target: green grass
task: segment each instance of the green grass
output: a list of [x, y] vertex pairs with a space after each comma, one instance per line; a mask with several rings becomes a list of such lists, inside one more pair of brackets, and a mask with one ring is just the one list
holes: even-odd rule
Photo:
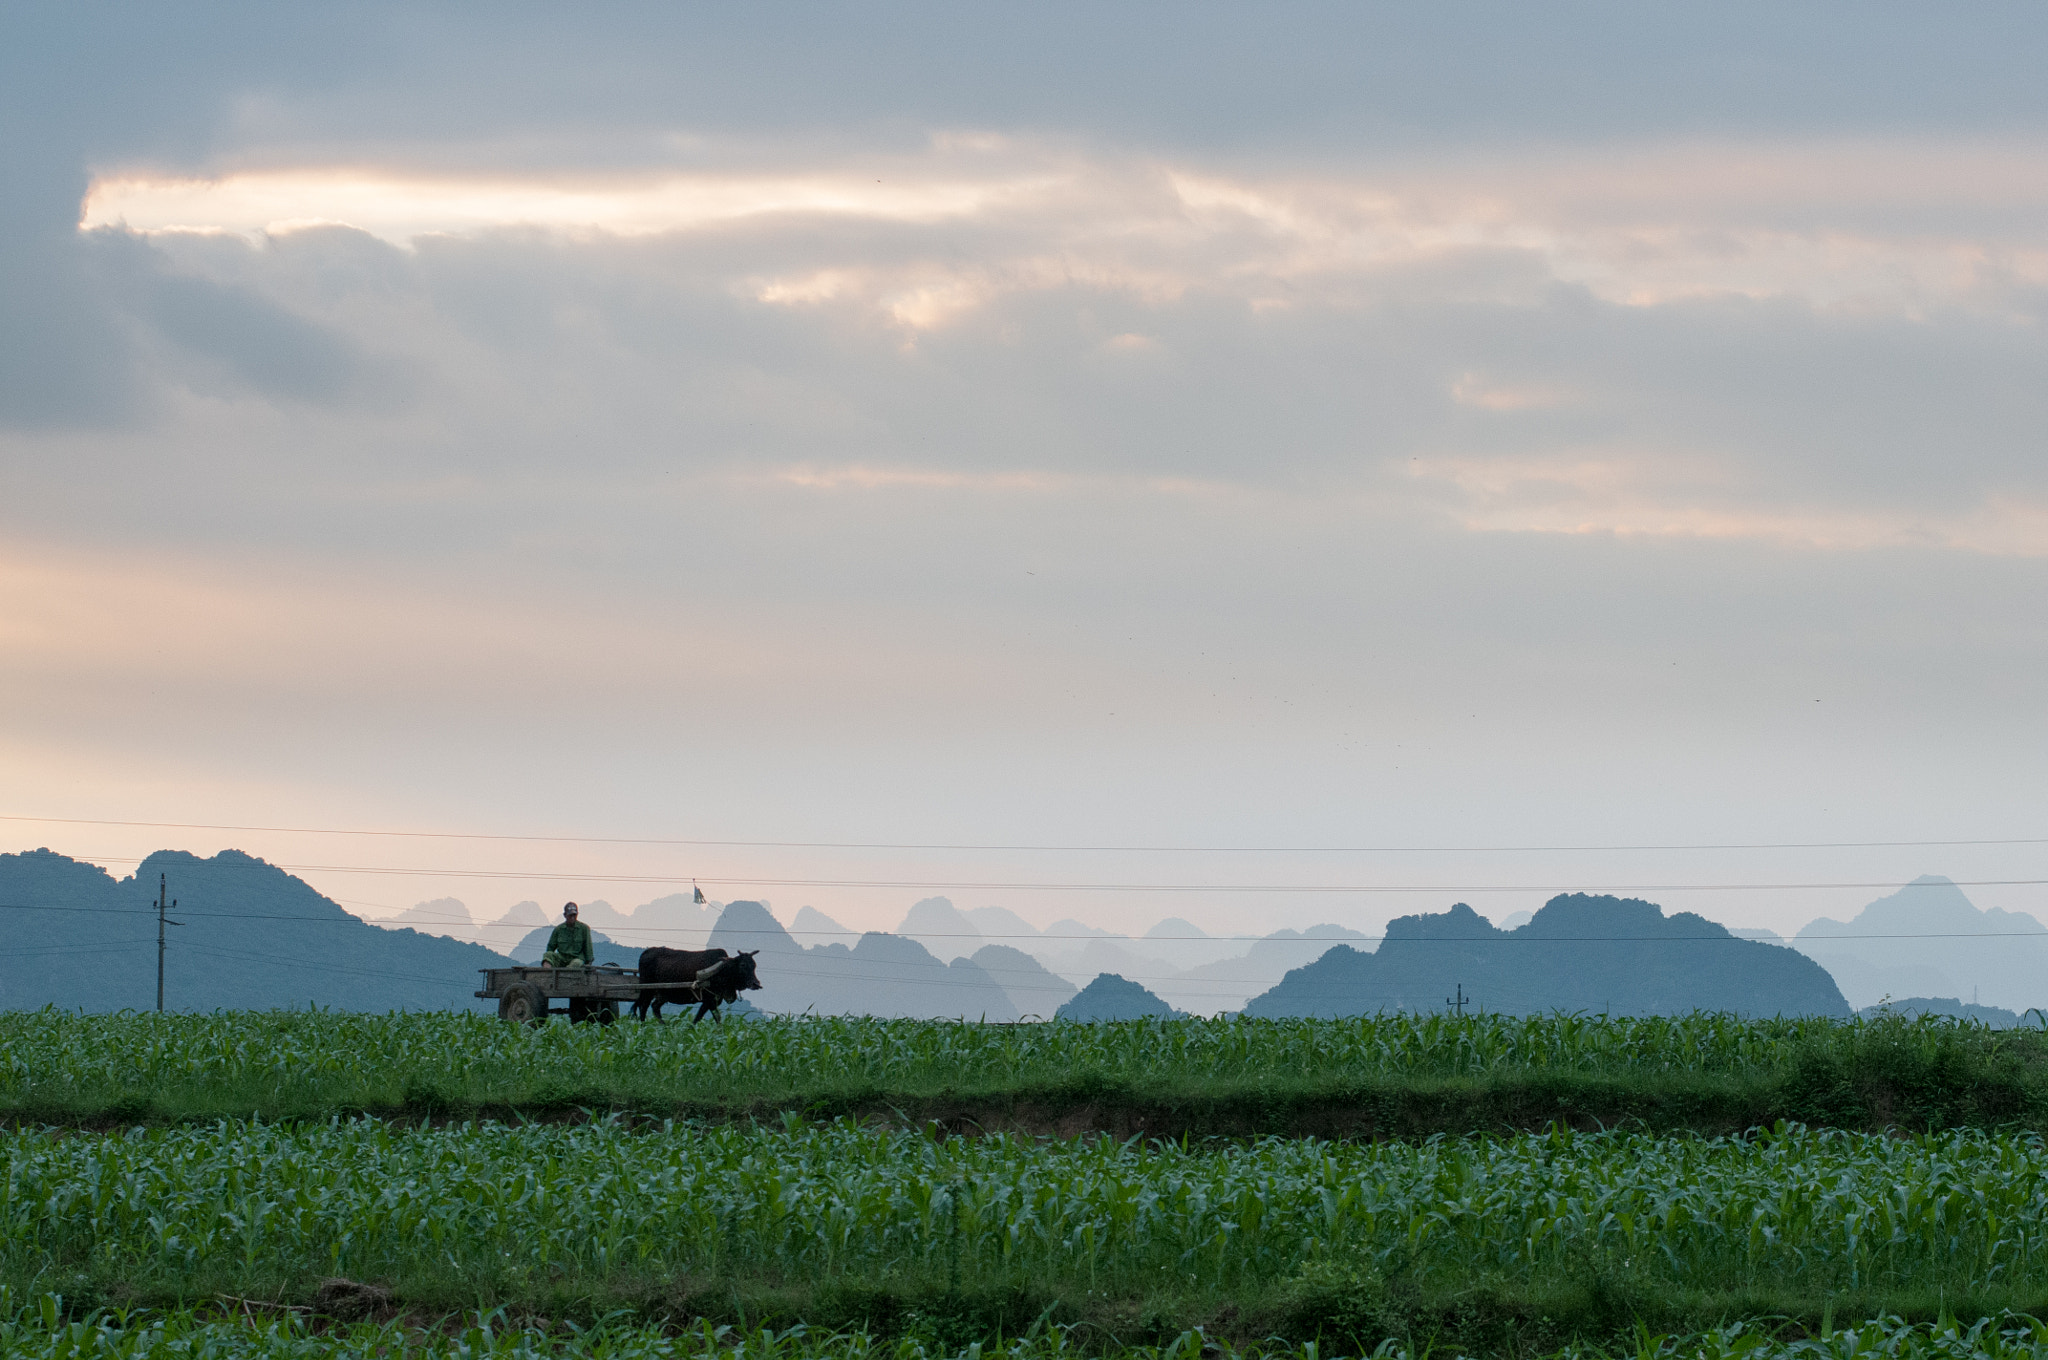
[[320, 1012], [81, 1015], [52, 1011], [0, 1013], [0, 1113], [21, 1121], [98, 1126], [256, 1115], [279, 1120], [357, 1114], [452, 1117], [571, 1114], [580, 1109], [715, 1120], [801, 1114], [939, 1120], [957, 1128], [1199, 1135], [1411, 1136], [1572, 1126], [1732, 1132], [1782, 1119], [1859, 1129], [2023, 1126], [2048, 1129], [2048, 1037], [2039, 1031], [1998, 1031], [1941, 1019], [1747, 1021], [1712, 1015], [1644, 1019], [1401, 1016], [1309, 1021], [1204, 1020], [1011, 1026], [855, 1019], [517, 1028], [483, 1016], [448, 1014], [376, 1016]]
[[[61, 1299], [45, 1297], [0, 1324], [0, 1350], [18, 1360], [153, 1360], [158, 1357], [202, 1357], [206, 1360], [324, 1360], [335, 1355], [388, 1357], [392, 1360], [867, 1360], [1072, 1360], [1084, 1355], [1116, 1360], [1334, 1360], [1351, 1354], [1381, 1360], [1448, 1360], [1459, 1352], [1450, 1346], [1386, 1341], [1370, 1352], [1280, 1343], [1233, 1347], [1193, 1330], [1155, 1345], [1108, 1342], [1090, 1348], [1068, 1328], [1044, 1327], [1024, 1337], [956, 1346], [928, 1337], [877, 1338], [864, 1332], [702, 1326], [684, 1329], [613, 1322], [589, 1328], [521, 1326], [492, 1315], [349, 1324], [227, 1303], [206, 1310], [65, 1318]], [[1644, 1333], [1614, 1347], [1569, 1346], [1543, 1360], [1890, 1360], [2037, 1360], [2048, 1355], [2048, 1326], [2015, 1316], [1965, 1325], [1951, 1320], [1917, 1325], [1887, 1318], [1800, 1336], [1777, 1329], [1736, 1326], [1687, 1337]]]
[[1387, 1337], [1508, 1353], [1547, 1352], [1574, 1341], [1613, 1347], [1642, 1331], [1688, 1335], [1763, 1316], [1815, 1331], [1835, 1320], [2048, 1314], [2048, 1151], [2034, 1135], [1960, 1131], [1906, 1138], [1787, 1128], [1740, 1140], [1610, 1134], [1366, 1143], [1301, 1139], [1181, 1145], [1107, 1139], [953, 1138], [792, 1121], [787, 1128], [685, 1125], [638, 1132], [616, 1123], [406, 1129], [376, 1121], [133, 1130], [116, 1136], [21, 1130], [1, 1142], [0, 1279], [19, 1297], [55, 1290], [84, 1307], [185, 1307], [224, 1295], [306, 1306], [327, 1276], [384, 1283], [402, 1309], [431, 1316], [500, 1308], [592, 1325], [609, 1316], [819, 1327], [964, 1345], [1060, 1324], [1129, 1344], [1164, 1344], [1193, 1328], [1246, 1345], [1268, 1338], [1367, 1349]]
[[[877, 1338], [870, 1333], [703, 1325], [681, 1329], [613, 1321], [586, 1328], [511, 1324], [502, 1314], [347, 1324], [228, 1300], [208, 1309], [66, 1317], [62, 1299], [46, 1296], [0, 1320], [0, 1351], [17, 1360], [152, 1360], [158, 1357], [202, 1357], [206, 1360], [324, 1360], [335, 1355], [388, 1357], [394, 1360], [885, 1360], [1074, 1360], [1083, 1355], [1111, 1360], [1333, 1360], [1353, 1354], [1380, 1360], [1447, 1360], [1459, 1352], [1442, 1344], [1386, 1341], [1369, 1352], [1270, 1342], [1238, 1348], [1191, 1330], [1157, 1345], [1100, 1341], [1091, 1348], [1071, 1328], [1041, 1327], [1024, 1336], [956, 1347], [934, 1337]], [[1779, 1329], [1736, 1326], [1687, 1337], [1645, 1333], [1613, 1347], [1569, 1346], [1544, 1360], [1862, 1360], [2038, 1360], [2048, 1353], [2048, 1328], [2030, 1318], [2012, 1317], [1964, 1324], [1949, 1320], [1917, 1325], [1886, 1318], [1802, 1335]]]

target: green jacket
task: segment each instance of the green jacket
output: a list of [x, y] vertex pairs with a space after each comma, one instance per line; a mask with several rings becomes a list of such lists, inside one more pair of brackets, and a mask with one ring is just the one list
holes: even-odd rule
[[580, 921], [574, 922], [564, 921], [553, 929], [546, 947], [546, 952], [581, 958], [586, 965], [594, 965], [594, 948], [591, 929]]

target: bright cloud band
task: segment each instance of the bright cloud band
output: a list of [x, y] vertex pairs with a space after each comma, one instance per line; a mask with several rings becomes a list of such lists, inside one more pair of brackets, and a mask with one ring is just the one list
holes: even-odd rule
[[941, 231], [917, 257], [885, 265], [854, 250], [828, 267], [755, 280], [762, 300], [792, 304], [861, 297], [913, 328], [943, 323], [987, 294], [1081, 280], [1157, 297], [1197, 288], [1246, 293], [1266, 305], [1286, 305], [1298, 290], [1423, 259], [1501, 251], [1540, 262], [1548, 276], [1631, 306], [1708, 296], [1793, 297], [1821, 306], [1901, 312], [1946, 306], [1997, 309], [1996, 283], [2048, 284], [2048, 243], [2033, 226], [2048, 209], [2048, 151], [1902, 146], [1878, 154], [1861, 147], [1675, 147], [1593, 159], [1529, 157], [1506, 166], [1440, 166], [1261, 180], [1154, 162], [1018, 154], [964, 159], [951, 150], [897, 164], [772, 175], [648, 173], [613, 177], [449, 178], [348, 167], [245, 172], [204, 179], [109, 174], [94, 182], [81, 211], [82, 228], [273, 235], [317, 225], [345, 225], [402, 246], [420, 237], [516, 230], [633, 236], [725, 230], [796, 218]]

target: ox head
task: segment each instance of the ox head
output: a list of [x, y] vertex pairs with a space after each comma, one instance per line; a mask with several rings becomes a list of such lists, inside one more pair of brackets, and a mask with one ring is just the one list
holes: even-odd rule
[[757, 950], [741, 953], [718, 962], [699, 972], [695, 978], [699, 987], [715, 992], [728, 1001], [736, 1000], [740, 991], [760, 989], [755, 962]]
[[757, 974], [755, 960], [760, 950], [742, 952], [729, 961], [733, 965], [732, 976], [737, 990], [759, 990], [761, 986]]

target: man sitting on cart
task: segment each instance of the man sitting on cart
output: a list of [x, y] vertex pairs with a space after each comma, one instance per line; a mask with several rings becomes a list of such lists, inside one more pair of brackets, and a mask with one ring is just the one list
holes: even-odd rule
[[578, 920], [578, 904], [572, 901], [565, 904], [563, 922], [553, 929], [541, 961], [545, 964], [556, 967], [579, 967], [594, 966], [594, 947], [591, 929]]

